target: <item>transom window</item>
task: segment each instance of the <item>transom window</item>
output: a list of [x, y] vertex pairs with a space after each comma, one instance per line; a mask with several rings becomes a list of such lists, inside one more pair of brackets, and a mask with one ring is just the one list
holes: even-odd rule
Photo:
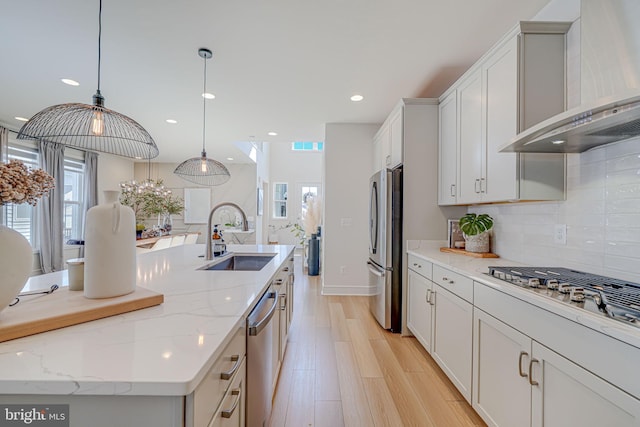
[[322, 142], [293, 142], [292, 145], [292, 150], [295, 151], [323, 151], [323, 147], [324, 143]]

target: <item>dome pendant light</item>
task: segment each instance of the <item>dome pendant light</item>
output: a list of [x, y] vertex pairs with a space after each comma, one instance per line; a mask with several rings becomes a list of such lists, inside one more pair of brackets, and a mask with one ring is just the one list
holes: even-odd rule
[[83, 150], [104, 152], [120, 156], [139, 159], [157, 157], [159, 151], [153, 139], [143, 127], [131, 118], [104, 107], [104, 98], [101, 94], [100, 88], [102, 9], [102, 0], [99, 0], [98, 65], [97, 91], [93, 96], [93, 105], [78, 103], [70, 103], [51, 106], [39, 112], [23, 125], [18, 134], [17, 139], [41, 139], [58, 143]]
[[201, 156], [188, 159], [181, 163], [174, 171], [175, 174], [186, 180], [197, 184], [211, 186], [221, 185], [230, 179], [230, 174], [228, 170], [222, 163], [212, 159], [207, 158], [205, 145], [206, 135], [206, 99], [204, 96], [206, 93], [206, 64], [207, 60], [212, 58], [213, 54], [209, 49], [202, 48], [197, 51], [199, 56], [204, 59], [204, 78], [203, 100], [203, 139]]

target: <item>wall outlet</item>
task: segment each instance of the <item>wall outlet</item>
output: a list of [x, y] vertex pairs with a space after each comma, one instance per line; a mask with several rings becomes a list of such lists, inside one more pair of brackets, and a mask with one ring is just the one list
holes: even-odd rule
[[347, 267], [345, 266], [340, 266], [340, 273], [341, 275], [345, 275], [347, 271]]
[[555, 244], [566, 245], [567, 241], [567, 228], [566, 224], [557, 224], [555, 225], [554, 234], [554, 242]]
[[352, 225], [352, 218], [341, 218], [340, 223], [341, 227], [351, 227]]

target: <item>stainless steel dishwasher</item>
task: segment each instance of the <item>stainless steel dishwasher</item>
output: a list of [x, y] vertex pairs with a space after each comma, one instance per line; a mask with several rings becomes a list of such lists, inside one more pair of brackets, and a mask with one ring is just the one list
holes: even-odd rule
[[247, 427], [264, 427], [268, 421], [272, 407], [273, 360], [273, 334], [279, 333], [273, 329], [273, 317], [279, 302], [279, 296], [277, 291], [273, 291], [271, 285], [247, 318], [248, 335], [247, 340], [247, 402], [246, 423]]

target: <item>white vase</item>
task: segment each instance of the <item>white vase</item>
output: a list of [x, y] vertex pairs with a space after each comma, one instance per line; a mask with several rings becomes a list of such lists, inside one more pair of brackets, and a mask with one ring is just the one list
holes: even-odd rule
[[33, 254], [31, 246], [25, 237], [18, 232], [10, 228], [0, 225], [0, 271], [2, 275], [0, 282], [0, 311], [7, 307], [21, 291], [29, 277], [32, 269], [33, 259]]
[[136, 281], [135, 218], [133, 210], [129, 207], [121, 205], [118, 200], [119, 191], [104, 191], [106, 203], [92, 207], [87, 213], [85, 231], [85, 245], [84, 296], [88, 298], [109, 298], [127, 294], [135, 291]]

